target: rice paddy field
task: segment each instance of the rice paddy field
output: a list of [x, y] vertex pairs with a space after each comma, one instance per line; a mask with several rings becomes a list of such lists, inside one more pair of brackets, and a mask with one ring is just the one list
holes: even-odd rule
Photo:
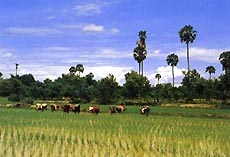
[[75, 113], [66, 114], [61, 111], [51, 112], [50, 110], [42, 112], [36, 111], [34, 109], [16, 108], [0, 108], [0, 157], [93, 157], [164, 157], [205, 157], [230, 157], [230, 111], [218, 109], [190, 109], [171, 107], [173, 108], [155, 107], [151, 107], [151, 114], [147, 117], [139, 114], [139, 107], [135, 106], [130, 106], [124, 113], [111, 115], [108, 112], [108, 106], [101, 106], [103, 112], [98, 115], [87, 113], [73, 114]]

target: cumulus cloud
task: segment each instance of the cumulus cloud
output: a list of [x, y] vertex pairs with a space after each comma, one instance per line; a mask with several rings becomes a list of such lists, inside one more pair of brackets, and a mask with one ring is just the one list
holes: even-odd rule
[[[152, 84], [156, 84], [157, 81], [156, 80], [155, 76], [158, 72], [161, 76], [160, 83], [168, 83], [172, 82], [172, 67], [170, 66], [165, 66], [167, 67], [161, 66], [157, 68], [155, 73], [149, 76], [149, 79], [153, 81], [150, 81], [154, 83]], [[187, 70], [183, 68], [181, 69], [177, 68], [179, 67], [174, 67], [174, 76], [175, 80], [178, 80], [174, 83], [179, 84], [180, 84], [181, 80], [181, 79], [179, 80], [177, 79], [183, 77], [183, 75], [182, 71], [186, 71]]]
[[[46, 65], [29, 64], [27, 65], [22, 65], [19, 69], [19, 74], [21, 75], [31, 73], [36, 78], [34, 79], [42, 81], [45, 80], [47, 78], [54, 80], [61, 76], [63, 74], [68, 74], [69, 67], [68, 66]], [[132, 67], [126, 67], [110, 66], [99, 65], [95, 66], [84, 66], [85, 69], [83, 74], [81, 75], [84, 76], [90, 73], [91, 71], [94, 75], [94, 79], [99, 80], [103, 78], [104, 78], [110, 74], [114, 75], [116, 79], [116, 80], [121, 86], [125, 81], [125, 74], [131, 71], [132, 69]]]
[[52, 80], [54, 80], [61, 76], [63, 74], [68, 73], [68, 68], [66, 66], [50, 65], [44, 64], [40, 65], [35, 63], [36, 64], [21, 64], [19, 69], [19, 73], [20, 75], [29, 74], [29, 73], [33, 75], [34, 76], [36, 80], [42, 81], [48, 78]]
[[88, 32], [103, 32], [104, 30], [104, 26], [100, 25], [90, 24], [83, 26], [82, 30], [83, 28], [83, 31]]
[[[189, 52], [190, 58], [191, 60], [195, 60], [211, 63], [215, 63], [219, 62], [219, 55], [223, 52], [227, 50], [216, 49], [212, 49], [200, 48], [196, 47], [194, 48], [190, 48], [189, 50], [190, 54]], [[178, 55], [178, 57], [186, 57], [187, 52], [185, 48], [184, 49], [180, 49], [174, 53]]]
[[116, 79], [116, 80], [121, 86], [125, 81], [125, 74], [129, 72], [134, 68], [130, 67], [126, 67], [110, 66], [96, 66], [94, 67], [86, 67], [84, 73], [85, 74], [87, 74], [91, 72], [93, 73], [96, 80], [100, 80], [100, 79], [104, 78], [110, 74], [114, 75]]

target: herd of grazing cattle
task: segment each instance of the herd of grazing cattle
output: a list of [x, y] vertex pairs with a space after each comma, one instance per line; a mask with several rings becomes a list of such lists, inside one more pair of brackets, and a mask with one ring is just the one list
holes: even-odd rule
[[[80, 104], [72, 104], [60, 105], [53, 104], [49, 105], [50, 109], [52, 112], [60, 110], [63, 110], [64, 113], [68, 113], [72, 112], [76, 113], [85, 112], [89, 112], [94, 114], [98, 114], [100, 111], [100, 107], [97, 105], [91, 106], [87, 109], [85, 110], [81, 110]], [[120, 114], [124, 112], [126, 109], [125, 105], [122, 103], [116, 106], [109, 106], [109, 112], [111, 115], [116, 113]], [[142, 114], [148, 116], [150, 112], [150, 107], [146, 105], [140, 108], [140, 114]], [[36, 110], [41, 111], [49, 110], [48, 109], [48, 105], [45, 103], [41, 104], [39, 103], [37, 104], [36, 105]]]

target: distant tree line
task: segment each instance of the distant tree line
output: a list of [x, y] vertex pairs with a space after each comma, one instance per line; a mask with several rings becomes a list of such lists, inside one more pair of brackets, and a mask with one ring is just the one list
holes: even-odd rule
[[[189, 74], [184, 71], [184, 77], [182, 81], [181, 86], [177, 87], [170, 83], [166, 83], [160, 84], [158, 79], [162, 79], [160, 74], [156, 74], [156, 78], [158, 81], [158, 84], [154, 86], [150, 84], [150, 82], [147, 77], [141, 75], [134, 71], [129, 72], [125, 74], [125, 82], [123, 85], [119, 85], [115, 77], [111, 74], [99, 80], [95, 80], [93, 73], [90, 73], [85, 76], [81, 76], [73, 72], [71, 67], [68, 74], [64, 74], [53, 81], [49, 79], [44, 80], [43, 82], [35, 80], [32, 74], [26, 74], [21, 76], [17, 75], [18, 76], [11, 75], [11, 77], [6, 79], [2, 78], [2, 74], [0, 71], [0, 96], [5, 97], [12, 101], [20, 101], [31, 102], [38, 99], [49, 100], [53, 100], [68, 99], [72, 102], [77, 103], [92, 103], [109, 104], [121, 101], [126, 101], [131, 100], [131, 102], [135, 100], [141, 100], [145, 102], [151, 101], [152, 104], [156, 104], [167, 101], [185, 102], [189, 103], [193, 102], [193, 99], [205, 99], [208, 101], [215, 99], [223, 100], [224, 103], [230, 103], [227, 101], [230, 97], [229, 93], [230, 85], [230, 74], [227, 67], [224, 67], [225, 73], [217, 78], [213, 78], [206, 79], [200, 76], [200, 74], [195, 70], [191, 70]], [[212, 67], [210, 72], [207, 66], [206, 70], [210, 75], [214, 72]], [[230, 52], [228, 50], [227, 56], [229, 57]], [[224, 61], [220, 56], [220, 61]], [[168, 57], [167, 62], [170, 61]]]

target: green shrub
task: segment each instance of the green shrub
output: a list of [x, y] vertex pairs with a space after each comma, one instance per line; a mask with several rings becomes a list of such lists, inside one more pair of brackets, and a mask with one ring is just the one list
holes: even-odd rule
[[27, 98], [23, 101], [27, 104], [29, 104], [33, 105], [34, 104], [34, 100], [31, 98]]
[[20, 99], [19, 96], [15, 94], [11, 94], [8, 98], [9, 101], [17, 102], [21, 100]]

